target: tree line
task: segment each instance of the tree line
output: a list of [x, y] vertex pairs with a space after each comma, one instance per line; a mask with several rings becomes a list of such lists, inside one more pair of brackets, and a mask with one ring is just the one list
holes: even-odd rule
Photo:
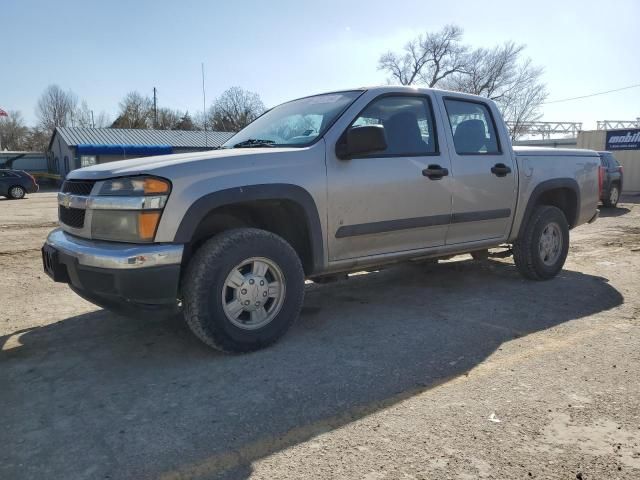
[[57, 85], [49, 85], [41, 95], [36, 107], [37, 124], [31, 128], [27, 126], [20, 111], [9, 111], [7, 117], [0, 117], [0, 145], [2, 149], [20, 150], [45, 151], [56, 127], [113, 128], [179, 130], [210, 130], [232, 132], [240, 130], [263, 112], [265, 108], [258, 94], [238, 87], [231, 87], [214, 100], [206, 112], [200, 112], [192, 117], [188, 111], [154, 106], [152, 98], [137, 91], [128, 92], [119, 103], [117, 117], [112, 121], [104, 111], [95, 116], [85, 100], [80, 101], [75, 93], [69, 90], [65, 91]]
[[[513, 140], [521, 135], [527, 122], [539, 120], [541, 116], [541, 106], [547, 97], [547, 89], [542, 79], [543, 69], [524, 56], [525, 46], [510, 42], [490, 47], [474, 47], [463, 42], [463, 30], [455, 25], [447, 25], [440, 30], [426, 33], [410, 40], [400, 52], [385, 52], [378, 60], [378, 69], [387, 72], [389, 82], [404, 85], [421, 85], [480, 95], [492, 99], [497, 103], [509, 125]], [[39, 98], [36, 109], [38, 121], [37, 126], [27, 127], [20, 112], [10, 111], [8, 117], [0, 117], [0, 144], [3, 149], [44, 151], [55, 128], [59, 126], [128, 128], [143, 129], [238, 131], [264, 112], [265, 107], [258, 94], [238, 87], [231, 87], [214, 100], [206, 111], [192, 115], [185, 110], [154, 106], [152, 98], [137, 91], [128, 92], [119, 103], [116, 118], [112, 121], [104, 111], [94, 116], [86, 101], [79, 101], [77, 95], [56, 85], [49, 85]]]

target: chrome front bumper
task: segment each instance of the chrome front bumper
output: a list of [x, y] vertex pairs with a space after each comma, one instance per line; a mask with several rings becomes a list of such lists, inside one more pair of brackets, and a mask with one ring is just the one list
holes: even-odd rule
[[181, 264], [184, 246], [180, 244], [135, 244], [88, 240], [73, 236], [60, 229], [56, 229], [49, 234], [46, 240], [46, 244], [67, 255], [76, 258], [80, 265], [88, 267], [111, 269], [134, 269], [172, 265], [177, 265]]

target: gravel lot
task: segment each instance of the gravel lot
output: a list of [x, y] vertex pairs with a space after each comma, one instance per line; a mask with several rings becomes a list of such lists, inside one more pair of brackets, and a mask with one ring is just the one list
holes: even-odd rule
[[103, 311], [74, 295], [66, 286], [52, 283], [42, 272], [39, 248], [56, 219], [55, 193], [38, 193], [22, 201], [0, 201], [0, 446], [0, 479], [197, 478], [411, 478], [464, 479], [487, 478], [630, 479], [640, 477], [640, 197], [629, 197], [617, 210], [605, 210], [600, 220], [572, 231], [572, 245], [564, 273], [550, 282], [527, 282], [519, 276], [510, 260], [477, 263], [464, 256], [435, 266], [405, 265], [354, 277], [345, 282], [309, 286], [302, 318], [282, 342], [267, 350], [244, 356], [223, 356], [200, 345], [179, 319], [125, 318]]

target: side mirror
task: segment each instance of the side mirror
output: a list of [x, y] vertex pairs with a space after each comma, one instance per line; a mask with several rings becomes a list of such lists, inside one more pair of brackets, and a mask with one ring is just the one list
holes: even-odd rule
[[352, 127], [347, 130], [346, 135], [340, 143], [336, 147], [336, 154], [338, 158], [345, 159], [360, 155], [387, 150], [387, 145], [385, 131], [383, 125], [366, 125], [362, 126]]

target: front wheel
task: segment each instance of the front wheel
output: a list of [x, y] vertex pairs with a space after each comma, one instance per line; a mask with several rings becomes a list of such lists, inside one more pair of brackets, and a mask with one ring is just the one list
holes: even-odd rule
[[300, 260], [294, 249], [281, 237], [266, 231], [248, 228], [242, 228], [228, 231], [211, 238], [195, 253], [187, 268], [183, 283], [183, 300], [185, 320], [195, 335], [207, 345], [226, 352], [243, 353], [263, 348], [279, 339], [298, 318], [304, 295], [304, 274]]
[[13, 199], [21, 199], [25, 197], [26, 192], [24, 188], [18, 185], [19, 186], [12, 186], [9, 190], [8, 194], [8, 198]]
[[514, 260], [517, 268], [524, 277], [535, 280], [545, 280], [553, 278], [561, 271], [567, 257], [569, 245], [569, 227], [563, 212], [555, 206], [538, 206], [532, 214], [521, 237], [513, 245]]

